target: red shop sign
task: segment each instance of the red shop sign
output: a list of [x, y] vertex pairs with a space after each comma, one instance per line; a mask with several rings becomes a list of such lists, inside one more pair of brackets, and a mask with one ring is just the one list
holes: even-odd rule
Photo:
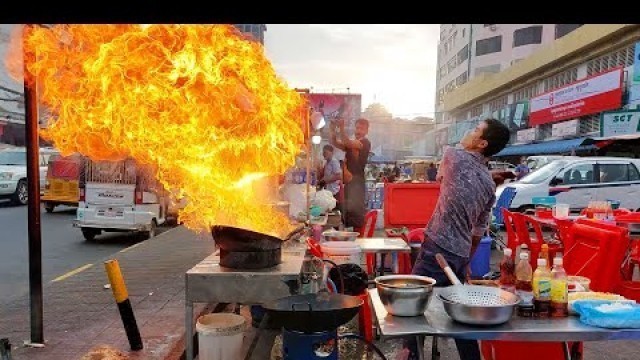
[[607, 72], [592, 76], [561, 88], [540, 95], [531, 99], [530, 104], [530, 115], [529, 119], [530, 127], [548, 123], [552, 123], [567, 119], [574, 118], [599, 112], [619, 108], [622, 101], [622, 68], [617, 68]]

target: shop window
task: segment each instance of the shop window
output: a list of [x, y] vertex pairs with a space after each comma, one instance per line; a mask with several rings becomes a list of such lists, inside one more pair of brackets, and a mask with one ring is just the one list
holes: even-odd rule
[[582, 26], [583, 24], [556, 24], [555, 27], [555, 39], [558, 39], [566, 35]]
[[532, 26], [530, 27], [522, 28], [514, 31], [513, 42], [513, 47], [522, 46], [532, 44], [540, 44], [542, 41], [542, 34], [543, 26]]
[[499, 52], [502, 50], [502, 35], [476, 41], [476, 56], [479, 56], [492, 53]]
[[466, 45], [458, 52], [457, 56], [457, 60], [458, 64], [460, 64], [467, 60], [469, 56], [469, 54], [468, 45]]

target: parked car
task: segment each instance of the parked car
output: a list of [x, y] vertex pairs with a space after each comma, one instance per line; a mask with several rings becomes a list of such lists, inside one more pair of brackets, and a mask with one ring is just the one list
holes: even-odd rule
[[[20, 205], [26, 205], [28, 201], [27, 178], [27, 159], [26, 148], [21, 147], [9, 148], [0, 151], [0, 199], [10, 199], [13, 204]], [[51, 156], [60, 153], [56, 150], [51, 148], [42, 148], [39, 150], [40, 186], [40, 194], [44, 192], [48, 163]]]
[[566, 158], [566, 156], [558, 155], [535, 155], [527, 157], [526, 163], [529, 168], [531, 172], [532, 172], [551, 162], [551, 161]]
[[620, 202], [620, 207], [635, 210], [640, 210], [640, 159], [612, 157], [580, 157], [569, 156], [552, 161], [518, 181], [498, 187], [496, 191], [497, 199], [506, 187], [511, 187], [517, 190], [509, 208], [512, 210], [523, 211], [533, 208], [532, 197], [556, 197], [556, 202], [569, 204], [572, 212], [579, 211], [585, 208], [591, 200], [615, 200]]

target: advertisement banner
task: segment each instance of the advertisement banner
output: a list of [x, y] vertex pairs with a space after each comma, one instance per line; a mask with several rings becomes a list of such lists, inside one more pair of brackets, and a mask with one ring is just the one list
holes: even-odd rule
[[637, 42], [635, 45], [634, 61], [633, 66], [633, 82], [636, 83], [640, 83], [640, 42]]
[[517, 139], [517, 143], [527, 143], [532, 142], [536, 140], [537, 130], [537, 128], [529, 128], [531, 129], [522, 130], [518, 131], [516, 135]]
[[574, 136], [578, 134], [579, 124], [579, 119], [574, 119], [572, 120], [566, 121], [558, 123], [552, 124], [552, 137], [559, 137]]
[[623, 111], [607, 112], [602, 114], [600, 120], [600, 135], [604, 137], [607, 136], [612, 136], [630, 134], [640, 132], [640, 110], [636, 110], [632, 111]]
[[572, 84], [538, 96], [531, 99], [529, 123], [533, 126], [574, 118], [620, 107], [622, 100], [622, 68], [618, 68], [577, 82]]
[[309, 106], [315, 111], [320, 111], [324, 115], [327, 122], [340, 117], [344, 117], [345, 121], [345, 127], [348, 129], [353, 127], [356, 119], [360, 117], [361, 113], [361, 94], [344, 94], [322, 93], [310, 93], [307, 97], [309, 102]]

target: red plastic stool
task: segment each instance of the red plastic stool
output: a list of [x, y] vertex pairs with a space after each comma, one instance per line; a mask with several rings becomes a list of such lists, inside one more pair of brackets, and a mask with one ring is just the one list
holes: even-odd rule
[[368, 341], [372, 342], [374, 337], [374, 332], [372, 316], [372, 311], [368, 291], [364, 289], [364, 292], [358, 296], [363, 302], [358, 314], [359, 324], [359, 329], [360, 335], [364, 337]]
[[[515, 359], [522, 360], [538, 360], [542, 359], [549, 360], [564, 360], [564, 343], [560, 342], [527, 342], [505, 341], [480, 341], [480, 349], [484, 360], [511, 360]], [[575, 343], [569, 342], [569, 351], [572, 352], [574, 344], [578, 344], [578, 353], [583, 354], [583, 342]]]

